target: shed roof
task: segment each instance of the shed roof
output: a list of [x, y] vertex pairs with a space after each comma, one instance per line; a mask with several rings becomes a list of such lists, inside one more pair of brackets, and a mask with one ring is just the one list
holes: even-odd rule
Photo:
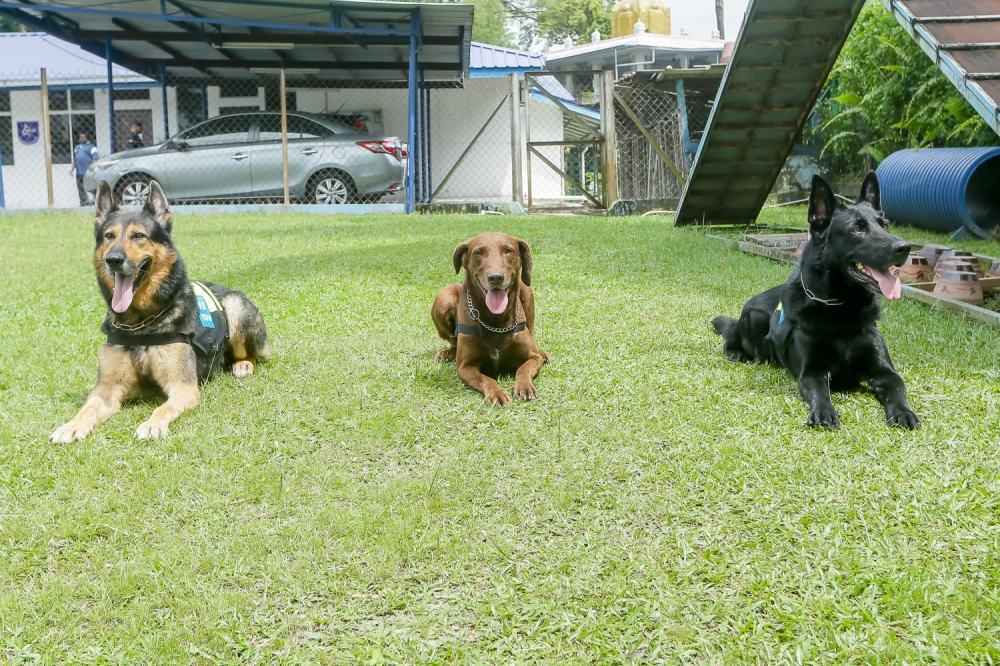
[[[40, 68], [45, 67], [50, 83], [69, 85], [90, 83], [106, 80], [107, 72], [106, 60], [73, 44], [44, 33], [0, 33], [0, 88], [35, 87], [39, 85]], [[113, 75], [116, 82], [143, 82], [153, 85], [154, 81], [119, 65], [113, 65]]]
[[503, 75], [508, 73], [540, 70], [544, 68], [545, 60], [541, 54], [480, 43], [472, 42], [470, 50], [470, 71], [472, 77], [483, 77]]
[[128, 0], [58, 0], [35, 4], [0, 0], [0, 15], [76, 44], [93, 55], [104, 56], [106, 35], [111, 37], [113, 62], [141, 74], [157, 72], [162, 65], [168, 80], [198, 78], [213, 81], [273, 75], [282, 67], [295, 86], [348, 86], [368, 83], [405, 86], [412, 20], [420, 36], [416, 60], [426, 79], [438, 85], [460, 85], [469, 70], [470, 39], [474, 9], [472, 4], [389, 2], [362, 0]]

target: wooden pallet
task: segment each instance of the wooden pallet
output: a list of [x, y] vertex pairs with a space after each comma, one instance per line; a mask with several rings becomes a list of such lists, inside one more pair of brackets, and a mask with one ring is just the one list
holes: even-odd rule
[[[745, 252], [769, 258], [783, 263], [797, 265], [802, 257], [794, 251], [803, 238], [782, 244], [778, 239], [787, 239], [796, 234], [748, 234], [743, 241], [710, 234], [706, 237]], [[1000, 328], [1000, 313], [983, 307], [972, 305], [932, 293], [936, 283], [903, 283], [902, 288], [902, 295], [947, 311], [959, 313], [971, 319]], [[985, 294], [1000, 299], [1000, 278], [984, 278], [980, 281]], [[996, 258], [984, 255], [974, 255], [989, 266]], [[912, 244], [914, 251], [919, 251], [922, 245]], [[763, 241], [776, 244], [766, 244], [755, 241], [763, 237]]]

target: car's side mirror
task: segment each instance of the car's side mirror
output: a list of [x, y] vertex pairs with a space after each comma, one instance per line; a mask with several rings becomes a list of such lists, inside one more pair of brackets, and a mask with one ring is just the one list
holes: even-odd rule
[[183, 151], [187, 150], [189, 148], [189, 144], [182, 140], [170, 140], [168, 143], [168, 148]]

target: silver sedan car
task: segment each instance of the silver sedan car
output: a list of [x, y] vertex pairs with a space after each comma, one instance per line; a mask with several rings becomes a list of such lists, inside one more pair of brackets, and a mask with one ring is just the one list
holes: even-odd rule
[[[145, 201], [150, 180], [158, 180], [171, 201], [207, 201], [273, 200], [283, 198], [284, 187], [281, 118], [278, 112], [248, 112], [215, 117], [194, 126], [158, 145], [114, 154], [94, 162], [85, 175], [84, 188], [95, 193], [100, 180], [107, 180], [114, 188], [118, 201], [125, 205], [142, 205]], [[375, 137], [318, 114], [294, 112], [287, 115], [289, 187], [291, 197], [300, 202], [319, 204], [338, 204], [378, 201], [382, 196], [402, 190], [404, 166], [402, 146], [396, 137]]]

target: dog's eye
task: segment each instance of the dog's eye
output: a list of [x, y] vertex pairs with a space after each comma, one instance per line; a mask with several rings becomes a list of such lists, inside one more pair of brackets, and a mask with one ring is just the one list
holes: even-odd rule
[[107, 240], [114, 240], [115, 237], [114, 233], [110, 232], [106, 232], [104, 236]]
[[146, 238], [146, 234], [139, 232], [137, 232], [132, 235], [133, 240], [140, 241]]
[[852, 233], [857, 234], [863, 233], [864, 229], [860, 226], [856, 226], [856, 227], [852, 229]]
[[483, 256], [484, 252], [482, 249], [478, 249], [473, 253], [477, 256]]
[[508, 255], [513, 253], [513, 250], [510, 248], [506, 248], [505, 250], [505, 254], [509, 254]]

